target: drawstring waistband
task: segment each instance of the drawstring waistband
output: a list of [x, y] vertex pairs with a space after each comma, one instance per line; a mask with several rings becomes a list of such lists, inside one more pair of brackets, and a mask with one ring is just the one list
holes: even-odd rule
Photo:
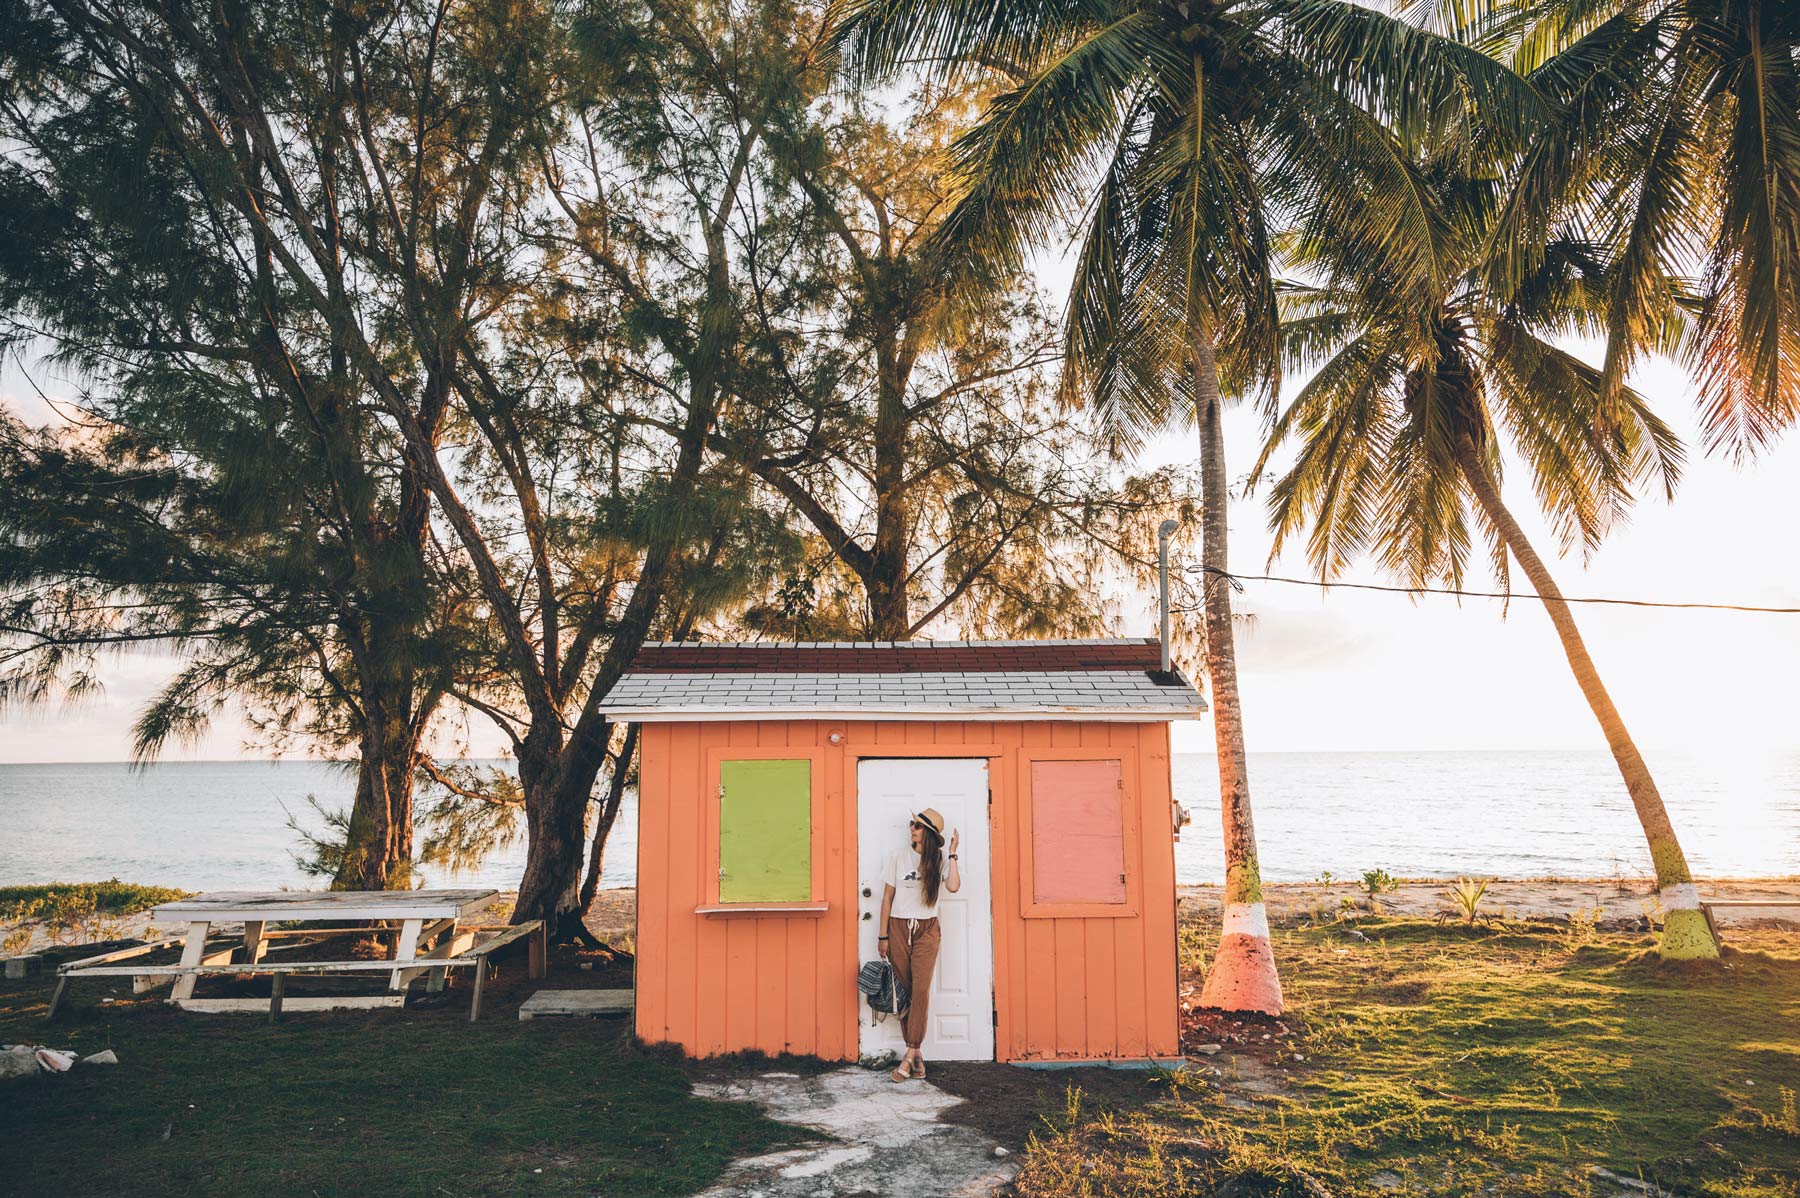
[[922, 919], [914, 918], [908, 918], [904, 920], [906, 928], [906, 941], [909, 947], [915, 943], [920, 933], [928, 925], [936, 923], [936, 916]]

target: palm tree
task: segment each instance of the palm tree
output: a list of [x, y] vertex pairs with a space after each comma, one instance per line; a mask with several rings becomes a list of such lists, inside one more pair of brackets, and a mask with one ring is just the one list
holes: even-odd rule
[[1399, 294], [1425, 303], [1436, 280], [1423, 246], [1431, 215], [1415, 196], [1394, 129], [1419, 128], [1448, 96], [1512, 110], [1521, 120], [1537, 113], [1535, 95], [1481, 53], [1346, 0], [844, 0], [841, 40], [857, 70], [879, 75], [912, 61], [940, 75], [1000, 86], [979, 121], [953, 148], [957, 204], [939, 231], [976, 282], [1022, 270], [1029, 249], [1051, 243], [1078, 217], [1083, 223], [1066, 324], [1065, 397], [1092, 403], [1121, 443], [1188, 419], [1198, 428], [1202, 480], [1205, 660], [1211, 684], [1226, 862], [1225, 928], [1201, 1001], [1224, 1010], [1280, 1012], [1283, 998], [1269, 943], [1253, 824], [1227, 574], [1227, 479], [1220, 414], [1226, 397], [1257, 395], [1270, 413], [1279, 378], [1279, 321], [1271, 229], [1290, 219], [1332, 230], [1386, 272]]
[[[1698, 318], [1678, 353], [1697, 379], [1707, 442], [1741, 456], [1754, 452], [1800, 418], [1800, 6], [1788, 0], [1533, 0], [1500, 4], [1485, 25], [1484, 43], [1525, 73], [1561, 75], [1574, 102], [1564, 105], [1553, 135], [1540, 138], [1522, 164], [1520, 200], [1499, 227], [1506, 251], [1494, 260], [1510, 285], [1535, 266], [1533, 223], [1555, 218], [1544, 197], [1560, 191], [1575, 202], [1612, 268], [1605, 304], [1606, 382], [1610, 394], [1640, 354], [1659, 345], [1661, 309], [1691, 289]], [[1696, 271], [1696, 287], [1684, 286], [1678, 276]]]
[[[1297, 460], [1271, 487], [1270, 507], [1276, 554], [1288, 537], [1305, 532], [1307, 557], [1324, 579], [1364, 552], [1412, 586], [1460, 585], [1479, 530], [1504, 584], [1511, 555], [1545, 605], [1578, 684], [1603, 730], [1645, 832], [1667, 916], [1660, 951], [1670, 957], [1716, 957], [1718, 949], [1698, 904], [1689, 868], [1656, 784], [1603, 683], [1556, 582], [1501, 497], [1502, 445], [1507, 441], [1529, 469], [1535, 493], [1564, 546], [1593, 550], [1647, 482], [1672, 495], [1684, 455], [1677, 438], [1637, 393], [1555, 344], [1555, 339], [1604, 333], [1615, 283], [1600, 248], [1568, 235], [1551, 238], [1537, 254], [1537, 267], [1508, 292], [1493, 289], [1492, 232], [1505, 195], [1498, 177], [1473, 177], [1458, 163], [1436, 157], [1416, 168], [1418, 187], [1435, 207], [1430, 255], [1442, 266], [1436, 297], [1426, 310], [1398, 302], [1383, 278], [1327, 236], [1307, 244], [1308, 265], [1323, 284], [1293, 287], [1286, 297], [1285, 347], [1291, 368], [1317, 370], [1277, 419], [1253, 478], [1284, 440], [1298, 441]], [[1680, 324], [1666, 304], [1655, 315], [1665, 334]]]

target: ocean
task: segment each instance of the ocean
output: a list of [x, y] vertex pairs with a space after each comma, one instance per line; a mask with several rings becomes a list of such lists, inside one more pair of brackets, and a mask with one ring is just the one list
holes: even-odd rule
[[[1521, 752], [1252, 753], [1252, 790], [1265, 880], [1306, 882], [1327, 872], [1344, 879], [1378, 867], [1395, 876], [1603, 877], [1648, 875], [1648, 854], [1619, 777], [1605, 752]], [[172, 762], [136, 769], [124, 764], [0, 764], [0, 885], [111, 878], [199, 890], [313, 886], [294, 861], [301, 842], [289, 821], [317, 830], [319, 821], [308, 797], [330, 808], [347, 806], [353, 785], [348, 772], [324, 762]], [[1658, 757], [1651, 762], [1694, 870], [1705, 877], [1800, 875], [1800, 753], [1762, 759]], [[1176, 755], [1174, 792], [1195, 817], [1177, 844], [1177, 876], [1184, 885], [1216, 882], [1223, 877], [1214, 768], [1210, 755]], [[523, 865], [523, 843], [497, 848], [476, 872], [453, 877], [428, 870], [429, 883], [514, 887]], [[627, 799], [607, 853], [603, 886], [635, 884], [636, 799]]]

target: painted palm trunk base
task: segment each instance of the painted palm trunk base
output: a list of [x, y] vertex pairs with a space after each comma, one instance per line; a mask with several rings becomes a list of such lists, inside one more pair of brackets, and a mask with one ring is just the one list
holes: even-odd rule
[[1220, 943], [1204, 984], [1201, 997], [1201, 1006], [1234, 1012], [1253, 1012], [1278, 1016], [1284, 1009], [1284, 1001], [1272, 951], [1264, 903], [1227, 904]]
[[1699, 904], [1697, 889], [1691, 882], [1661, 887], [1660, 895], [1664, 908], [1664, 926], [1658, 950], [1664, 959], [1717, 959], [1720, 953], [1711, 929]]

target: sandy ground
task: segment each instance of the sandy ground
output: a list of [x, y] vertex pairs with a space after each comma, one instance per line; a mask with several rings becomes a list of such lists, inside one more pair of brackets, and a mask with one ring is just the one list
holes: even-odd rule
[[[1605, 920], [1642, 918], [1658, 908], [1653, 886], [1647, 879], [1537, 879], [1490, 882], [1481, 911], [1508, 919], [1557, 918], [1600, 910]], [[1782, 921], [1800, 924], [1800, 878], [1700, 881], [1699, 889], [1703, 899], [1794, 902], [1794, 909], [1763, 912], [1722, 910], [1716, 914], [1720, 926], [1779, 916]], [[1265, 885], [1265, 901], [1272, 920], [1334, 912], [1346, 898], [1359, 903], [1364, 897], [1360, 887], [1350, 882], [1335, 882], [1327, 887], [1312, 883]], [[1430, 917], [1453, 908], [1444, 891], [1449, 882], [1433, 880], [1403, 882], [1396, 892], [1380, 897], [1385, 914]], [[1179, 887], [1184, 909], [1216, 912], [1222, 899], [1220, 886]]]
[[[1491, 882], [1481, 910], [1503, 918], [1562, 918], [1599, 909], [1603, 920], [1636, 920], [1656, 910], [1656, 900], [1649, 881], [1632, 879], [1534, 879]], [[1721, 927], [1763, 919], [1800, 926], [1800, 878], [1700, 881], [1703, 898], [1793, 902], [1792, 910], [1722, 910], [1716, 914]], [[1264, 891], [1270, 917], [1279, 920], [1334, 913], [1345, 898], [1360, 902], [1362, 890], [1347, 881], [1324, 886], [1314, 883], [1270, 884]], [[585, 922], [598, 937], [630, 952], [635, 946], [635, 889], [601, 890]], [[1380, 899], [1387, 914], [1428, 917], [1450, 909], [1442, 881], [1412, 881]], [[99, 920], [78, 942], [180, 936], [183, 926], [158, 925], [147, 914]], [[1184, 913], [1217, 914], [1220, 901], [1219, 886], [1179, 887]], [[511, 895], [502, 894], [487, 915], [498, 922], [509, 911]], [[40, 951], [52, 942], [40, 928], [25, 952]]]
[[[1637, 919], [1656, 908], [1653, 888], [1648, 881], [1623, 879], [1492, 881], [1481, 910], [1506, 918], [1563, 918], [1600, 909], [1604, 920]], [[1709, 899], [1793, 902], [1793, 909], [1756, 912], [1721, 910], [1717, 917], [1721, 926], [1767, 918], [1800, 926], [1800, 878], [1700, 882], [1701, 896]], [[1336, 911], [1343, 899], [1361, 900], [1362, 891], [1352, 883], [1267, 885], [1265, 895], [1270, 917], [1280, 920]], [[634, 933], [635, 890], [623, 889], [600, 892], [586, 923], [600, 938], [611, 941]], [[1452, 906], [1443, 895], [1446, 881], [1403, 882], [1397, 892], [1382, 897], [1383, 910], [1389, 914], [1430, 917]], [[1184, 912], [1218, 913], [1221, 898], [1220, 886], [1178, 887]]]

